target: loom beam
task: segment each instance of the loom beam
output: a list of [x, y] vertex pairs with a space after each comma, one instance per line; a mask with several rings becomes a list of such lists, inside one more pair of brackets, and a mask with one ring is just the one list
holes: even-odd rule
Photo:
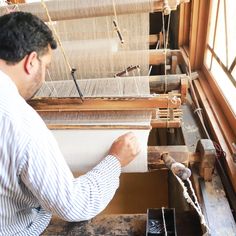
[[76, 129], [83, 130], [99, 130], [120, 129], [133, 130], [131, 129], [138, 130], [144, 130], [154, 128], [177, 128], [181, 127], [181, 122], [180, 118], [176, 118], [173, 120], [164, 120], [152, 119], [151, 122], [151, 126], [140, 126], [131, 125], [133, 126], [127, 125], [86, 125], [60, 124], [48, 124], [47, 127], [51, 130], [55, 130], [59, 129], [66, 130], [78, 130]]
[[[183, 80], [187, 80], [187, 76], [185, 74], [179, 75], [181, 74], [174, 75], [174, 74], [172, 75], [168, 75], [150, 76], [149, 79], [150, 88], [151, 92], [155, 93], [159, 93], [170, 92], [174, 90], [180, 90], [181, 92], [181, 86], [185, 81]], [[166, 92], [165, 89], [165, 82], [166, 84]]]
[[[58, 117], [62, 116], [65, 114], [82, 111], [91, 111], [97, 113], [107, 111], [144, 111], [148, 110], [153, 111], [153, 118], [151, 122], [151, 127], [154, 128], [169, 128], [180, 127], [181, 121], [181, 111], [177, 109], [179, 109], [181, 105], [181, 101], [178, 97], [173, 100], [173, 96], [163, 95], [162, 96], [145, 98], [131, 98], [127, 99], [121, 98], [108, 98], [104, 99], [100, 98], [86, 98], [82, 104], [80, 98], [45, 98], [33, 99], [28, 102], [38, 113], [42, 115], [46, 113], [50, 115], [56, 112]], [[47, 125], [51, 129], [109, 129], [114, 128], [125, 129], [129, 129], [136, 128], [133, 126], [112, 126], [107, 125], [105, 126], [89, 125], [89, 126], [78, 124], [59, 124], [53, 123]], [[156, 113], [156, 109], [160, 108], [163, 110], [158, 110], [158, 116], [160, 117], [155, 117]], [[150, 128], [150, 127], [139, 127], [139, 129]], [[167, 108], [172, 109], [170, 112], [166, 110]]]
[[[120, 59], [121, 58], [127, 58], [128, 63], [132, 65], [134, 65], [138, 64], [136, 58], [138, 58], [144, 55], [148, 55], [149, 57], [149, 65], [156, 65], [165, 64], [165, 56], [167, 60], [167, 62], [171, 63], [172, 57], [172, 56], [176, 56], [178, 64], [180, 64], [184, 66], [186, 66], [186, 64], [182, 55], [182, 52], [179, 50], [166, 50], [160, 49], [156, 50], [152, 49], [150, 50], [143, 50], [121, 51], [113, 54], [114, 59], [115, 61]], [[71, 45], [69, 46], [64, 47], [66, 52], [71, 53], [75, 55], [80, 55], [80, 48], [77, 48], [76, 45]], [[58, 58], [58, 62], [56, 63], [60, 63], [60, 58]], [[100, 55], [97, 55], [98, 59], [100, 58]]]
[[80, 111], [103, 110], [101, 111], [108, 110], [150, 110], [158, 108], [179, 108], [181, 104], [181, 100], [175, 97], [167, 95], [160, 95], [155, 97], [135, 98], [85, 98], [83, 104], [79, 98], [44, 98], [32, 99], [29, 103], [35, 110], [40, 111], [49, 111], [47, 112], [54, 111], [77, 111], [82, 110]]
[[[114, 15], [114, 11], [112, 1], [108, 0], [101, 3], [101, 1], [95, 1], [73, 0], [61, 0], [59, 1], [47, 1], [46, 3], [50, 16], [53, 21], [62, 20], [66, 20], [80, 18], [84, 18]], [[115, 8], [116, 6], [116, 12], [118, 15], [123, 14], [128, 14], [144, 12], [154, 12], [163, 11], [163, 0], [157, 0], [153, 1], [153, 5], [152, 7], [148, 0], [138, 1], [138, 3], [130, 0], [123, 0], [119, 1], [116, 1]], [[18, 5], [19, 10], [32, 13], [36, 15], [44, 21], [49, 21], [47, 16], [45, 10], [40, 2], [34, 2], [32, 3], [24, 3]], [[182, 0], [178, 1], [174, 0], [169, 0], [168, 2], [171, 10], [176, 10], [178, 3], [187, 2], [186, 0]], [[0, 16], [6, 13], [6, 7], [0, 7]]]
[[[170, 92], [174, 90], [176, 90], [180, 91], [181, 95], [183, 92], [183, 97], [185, 97], [184, 93], [188, 92], [187, 91], [183, 91], [182, 93], [182, 89], [186, 89], [188, 78], [185, 74], [172, 74], [168, 75], [155, 75], [149, 76], [149, 81], [150, 89], [152, 93], [158, 93]], [[56, 81], [47, 81], [50, 85], [52, 84], [56, 84], [61, 83], [61, 86], [63, 86], [65, 82], [68, 83], [73, 83], [73, 81], [58, 80]], [[78, 84], [80, 85], [84, 82], [86, 82], [86, 80], [77, 80]], [[101, 78], [104, 80], [110, 80], [108, 79], [114, 80], [114, 78]], [[126, 76], [125, 78], [127, 79], [132, 78]], [[185, 88], [181, 88], [184, 84]], [[165, 88], [165, 84], [166, 86], [166, 91]]]

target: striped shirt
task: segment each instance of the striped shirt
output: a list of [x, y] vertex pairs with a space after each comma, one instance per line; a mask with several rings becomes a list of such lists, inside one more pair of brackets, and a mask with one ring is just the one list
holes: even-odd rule
[[30, 107], [20, 95], [13, 81], [6, 75], [0, 71], [0, 236], [15, 235], [40, 235], [48, 225], [52, 214], [56, 214], [61, 218], [67, 221], [77, 221], [88, 220], [103, 210], [112, 198], [119, 185], [119, 178], [121, 170], [119, 161], [114, 156], [107, 156], [96, 166], [88, 173], [78, 178], [74, 178], [52, 134], [38, 114]]

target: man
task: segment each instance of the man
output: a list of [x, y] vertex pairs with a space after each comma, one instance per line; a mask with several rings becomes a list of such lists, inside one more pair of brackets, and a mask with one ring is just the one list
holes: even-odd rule
[[39, 116], [25, 101], [33, 96], [45, 80], [45, 70], [50, 64], [52, 50], [56, 48], [56, 43], [49, 28], [38, 18], [29, 13], [15, 12], [0, 17], [0, 235], [40, 235], [47, 226], [51, 218], [51, 214], [55, 214], [67, 221], [78, 221], [90, 219], [104, 209], [112, 198], [119, 184], [120, 168], [132, 161], [139, 152], [139, 146], [135, 136], [131, 133], [127, 133], [116, 140], [111, 146], [109, 153], [93, 170], [78, 178], [74, 178], [63, 157], [53, 136]]

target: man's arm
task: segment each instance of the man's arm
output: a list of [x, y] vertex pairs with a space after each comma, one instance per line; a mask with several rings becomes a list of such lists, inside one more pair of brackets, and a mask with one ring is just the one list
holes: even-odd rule
[[40, 140], [40, 142], [31, 141], [28, 145], [21, 171], [21, 179], [27, 187], [37, 198], [40, 204], [47, 210], [55, 214], [68, 221], [78, 221], [90, 219], [102, 211], [110, 201], [119, 185], [119, 179], [121, 167], [126, 165], [135, 158], [139, 151], [139, 146], [135, 137], [131, 132], [117, 139], [112, 145], [108, 156], [90, 171], [86, 174], [78, 178], [74, 178], [59, 149], [53, 137], [46, 140]]

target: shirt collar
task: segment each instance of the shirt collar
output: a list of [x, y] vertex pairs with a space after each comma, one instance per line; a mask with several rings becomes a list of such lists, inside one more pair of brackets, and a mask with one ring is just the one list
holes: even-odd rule
[[10, 77], [2, 71], [0, 69], [0, 89], [3, 85], [7, 85], [11, 87], [10, 88], [14, 90], [18, 93], [19, 93], [17, 87]]

